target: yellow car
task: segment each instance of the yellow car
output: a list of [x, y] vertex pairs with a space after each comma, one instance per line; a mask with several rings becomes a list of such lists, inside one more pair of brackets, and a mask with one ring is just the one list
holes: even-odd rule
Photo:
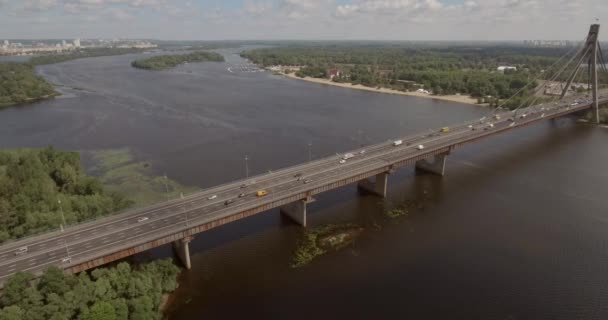
[[256, 196], [258, 197], [262, 197], [268, 194], [269, 193], [265, 190], [260, 190], [256, 192]]

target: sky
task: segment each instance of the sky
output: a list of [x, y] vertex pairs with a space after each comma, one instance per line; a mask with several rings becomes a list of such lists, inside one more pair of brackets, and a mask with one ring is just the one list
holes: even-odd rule
[[[582, 40], [586, 35], [590, 24], [605, 20], [608, 24], [608, 0], [0, 0], [0, 39], [142, 38], [172, 40], [371, 40], [518, 40], [555, 39]], [[608, 26], [603, 33], [600, 29], [600, 40], [608, 40]]]

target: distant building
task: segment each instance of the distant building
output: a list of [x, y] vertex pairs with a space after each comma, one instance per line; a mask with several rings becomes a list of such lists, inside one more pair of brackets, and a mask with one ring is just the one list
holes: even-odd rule
[[4, 46], [7, 47], [10, 45], [9, 40], [4, 40]]
[[76, 39], [73, 41], [74, 47], [79, 48], [81, 47], [80, 40], [81, 39]]
[[510, 66], [500, 66], [497, 68], [497, 72], [498, 71], [502, 73], [506, 72], [504, 71], [507, 70], [511, 70], [516, 71], [517, 69], [516, 67]]
[[62, 40], [61, 45], [63, 47], [67, 46], [66, 45], [66, 41], [64, 40]]
[[330, 80], [334, 78], [334, 77], [338, 77], [342, 74], [341, 73], [338, 69], [333, 68], [335, 69], [328, 69], [326, 73], [327, 76]]

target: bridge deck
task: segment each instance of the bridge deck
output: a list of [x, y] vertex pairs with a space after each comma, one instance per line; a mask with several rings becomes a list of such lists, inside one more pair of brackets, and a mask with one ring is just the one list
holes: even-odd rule
[[[591, 102], [587, 100], [576, 105], [571, 105], [573, 97], [562, 102], [530, 107], [514, 114], [510, 111], [499, 113], [500, 119], [477, 120], [452, 127], [446, 132], [437, 131], [433, 134], [418, 134], [402, 138], [403, 144], [395, 147], [390, 141], [351, 151], [355, 156], [343, 164], [339, 164], [340, 156], [333, 156], [207, 189], [186, 197], [143, 208], [128, 211], [112, 216], [66, 228], [64, 232], [57, 231], [0, 245], [0, 284], [17, 271], [29, 271], [37, 274], [49, 266], [58, 266], [72, 272], [77, 272], [92, 268], [238, 220], [277, 207], [362, 180], [384, 172], [390, 172], [398, 168], [435, 155], [447, 153], [465, 144], [493, 135], [544, 120], [574, 113], [590, 108]], [[28, 246], [28, 254], [14, 255], [17, 248]], [[256, 197], [255, 190], [268, 190], [268, 196]], [[71, 261], [63, 263], [62, 259], [66, 257], [68, 247]], [[602, 96], [600, 102], [608, 103], [608, 96]], [[138, 223], [138, 218], [146, 216], [148, 220]], [[235, 200], [230, 205], [223, 204], [228, 199]], [[421, 144], [425, 146], [422, 151], [415, 148]], [[303, 179], [297, 180], [295, 174], [301, 174]], [[246, 193], [245, 197], [237, 197], [241, 193]], [[216, 194], [215, 199], [207, 199]]]

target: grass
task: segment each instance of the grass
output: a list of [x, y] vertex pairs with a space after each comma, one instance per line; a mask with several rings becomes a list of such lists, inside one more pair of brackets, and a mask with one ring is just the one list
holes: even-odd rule
[[95, 164], [91, 170], [92, 174], [98, 176], [108, 191], [118, 192], [134, 202], [136, 207], [148, 205], [168, 199], [173, 199], [198, 190], [198, 188], [184, 186], [175, 181], [162, 176], [155, 175], [150, 164], [146, 162], [137, 162], [134, 158], [132, 152], [126, 148], [120, 149], [101, 150], [91, 152], [92, 159]]
[[337, 251], [353, 243], [356, 238], [360, 235], [364, 228], [351, 224], [345, 224], [339, 225], [331, 224], [316, 228], [305, 230], [294, 253], [293, 259], [291, 265], [292, 268], [298, 268], [308, 264], [317, 257], [325, 254], [330, 251]]

